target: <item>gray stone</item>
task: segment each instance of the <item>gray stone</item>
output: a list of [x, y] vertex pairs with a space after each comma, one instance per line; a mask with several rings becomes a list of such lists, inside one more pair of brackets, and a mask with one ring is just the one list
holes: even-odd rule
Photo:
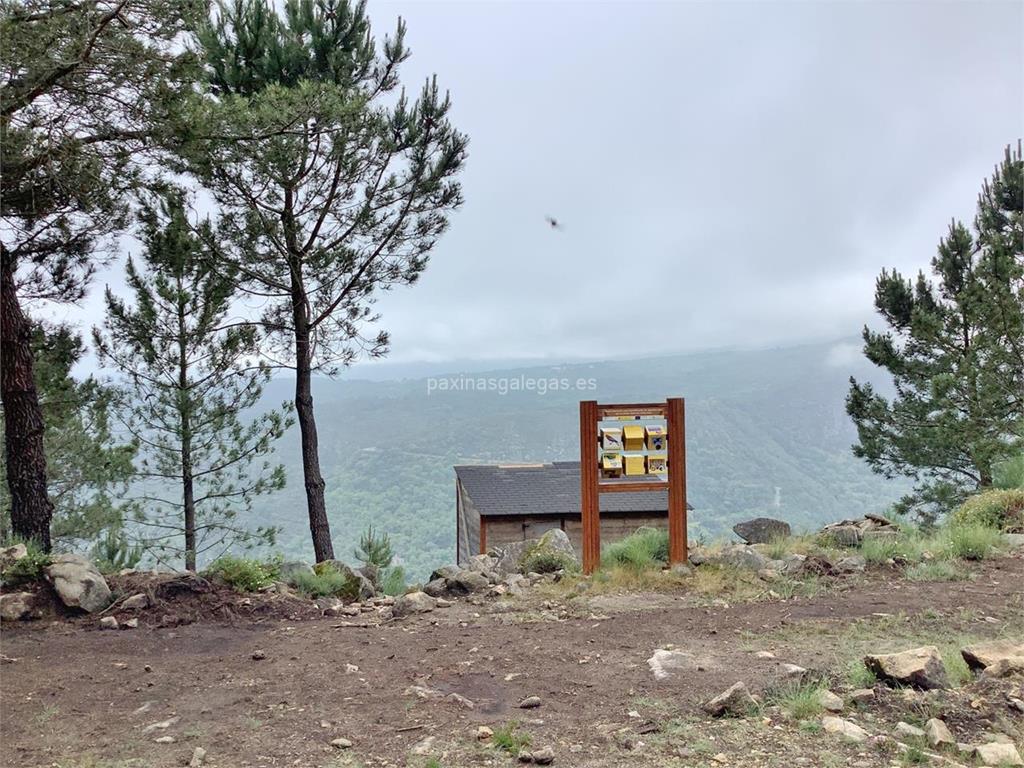
[[446, 565], [432, 571], [429, 581], [433, 581], [439, 579], [450, 579], [457, 575], [461, 569], [456, 565]]
[[376, 589], [370, 580], [361, 573], [343, 561], [337, 560], [328, 560], [324, 562], [350, 580], [355, 581], [358, 585], [356, 598], [361, 601], [370, 599], [376, 596]]
[[923, 739], [925, 736], [925, 730], [902, 721], [899, 721], [894, 728], [894, 734], [899, 737], [905, 739]]
[[737, 682], [725, 691], [702, 705], [705, 712], [715, 717], [720, 717], [726, 715], [735, 715], [740, 716], [745, 715], [757, 705], [743, 682]]
[[784, 521], [763, 517], [750, 520], [738, 523], [733, 527], [733, 531], [748, 544], [766, 544], [778, 539], [787, 538], [791, 535], [791, 526]]
[[0, 621], [6, 622], [27, 620], [35, 618], [39, 615], [34, 605], [34, 594], [29, 592], [18, 592], [16, 593], [7, 593], [0, 595]]
[[296, 578], [301, 575], [306, 576], [313, 576], [315, 573], [312, 565], [301, 561], [286, 561], [281, 564], [280, 569], [280, 579], [291, 586], [296, 586]]
[[990, 743], [974, 747], [974, 756], [986, 765], [997, 766], [1024, 766], [1024, 762], [1014, 744]]
[[972, 670], [983, 670], [997, 662], [1001, 659], [1019, 657], [1024, 657], [1024, 642], [1009, 640], [998, 640], [973, 644], [961, 649], [961, 655]]
[[485, 590], [490, 586], [490, 582], [481, 573], [471, 570], [465, 569], [460, 571], [455, 577], [448, 580], [447, 585], [450, 592], [454, 594], [469, 594], [476, 592]]
[[1024, 676], [1024, 655], [1015, 657], [1004, 657], [997, 660], [984, 669], [983, 677], [993, 679], [998, 679], [1017, 676]]
[[524, 709], [530, 709], [540, 707], [542, 702], [539, 696], [529, 696], [520, 701], [517, 707]]
[[124, 621], [121, 625], [121, 629], [134, 629], [138, 628], [139, 622], [138, 618], [131, 618]]
[[754, 571], [759, 571], [768, 567], [769, 559], [757, 550], [745, 545], [728, 545], [719, 552], [711, 553], [705, 555], [701, 564], [725, 566]]
[[486, 574], [495, 570], [498, 563], [498, 558], [488, 554], [478, 554], [469, 559], [465, 567], [470, 570], [475, 571], [482, 574]]
[[930, 745], [935, 748], [955, 747], [956, 743], [955, 739], [946, 725], [943, 721], [936, 718], [932, 718], [927, 721], [924, 728], [925, 735]]
[[831, 716], [822, 717], [822, 725], [825, 732], [835, 734], [857, 743], [864, 743], [869, 737], [868, 732], [851, 721], [842, 718]]
[[112, 616], [106, 616], [100, 619], [100, 625], [101, 629], [114, 630], [119, 629], [119, 624], [116, 618]]
[[376, 565], [371, 563], [367, 563], [357, 569], [355, 569], [356, 573], [366, 579], [372, 586], [375, 592], [379, 590], [381, 585], [380, 578], [380, 568]]
[[1007, 544], [1012, 549], [1020, 549], [1024, 548], [1024, 533], [1008, 533], [1003, 535]]
[[27, 556], [28, 552], [26, 545], [22, 543], [18, 543], [8, 547], [0, 549], [0, 571], [5, 570], [21, 559]]
[[538, 765], [548, 765], [553, 763], [555, 755], [551, 747], [544, 747], [533, 752], [533, 762]]
[[348, 749], [353, 746], [353, 742], [348, 739], [339, 737], [331, 740], [330, 745], [336, 748], [341, 749]]
[[444, 596], [448, 590], [448, 581], [444, 578], [439, 578], [429, 581], [423, 588], [423, 592], [435, 598]]
[[197, 746], [193, 751], [193, 753], [189, 763], [189, 768], [201, 768], [205, 759], [207, 753], [205, 749]]
[[856, 526], [848, 525], [841, 525], [830, 528], [823, 532], [836, 546], [853, 548], [859, 546], [862, 536], [860, 531]]
[[398, 597], [393, 607], [393, 612], [395, 617], [399, 617], [417, 613], [426, 613], [434, 610], [436, 606], [436, 602], [434, 598], [423, 592], [413, 592]]
[[925, 646], [898, 653], [871, 655], [865, 656], [864, 664], [881, 680], [922, 689], [948, 688], [949, 684], [946, 670], [938, 650], [935, 646]]
[[807, 558], [802, 554], [794, 553], [787, 556], [783, 559], [783, 564], [781, 570], [785, 575], [795, 575], [800, 572]]
[[841, 712], [844, 708], [844, 702], [838, 695], [828, 690], [822, 690], [819, 695], [819, 701], [821, 705], [826, 711], [834, 713]]
[[868, 688], [856, 689], [851, 692], [849, 698], [854, 703], [863, 705], [871, 703], [875, 698], [875, 690]]
[[63, 554], [54, 558], [52, 562], [44, 571], [46, 578], [53, 586], [59, 597], [66, 606], [83, 610], [90, 613], [105, 609], [110, 602], [111, 593], [106, 581], [95, 566], [86, 558], [71, 554]]
[[865, 558], [859, 555], [852, 555], [839, 559], [835, 564], [835, 569], [842, 574], [846, 574], [863, 573], [866, 568], [866, 562]]
[[491, 549], [489, 553], [495, 560], [494, 571], [500, 576], [515, 573], [523, 573], [523, 561], [526, 555], [533, 552], [539, 548], [548, 552], [564, 554], [574, 561], [578, 561], [575, 551], [570, 540], [563, 530], [553, 529], [546, 532], [538, 539], [530, 539], [505, 545]]
[[147, 593], [136, 593], [125, 599], [120, 606], [122, 610], [143, 610], [149, 607], [150, 602]]

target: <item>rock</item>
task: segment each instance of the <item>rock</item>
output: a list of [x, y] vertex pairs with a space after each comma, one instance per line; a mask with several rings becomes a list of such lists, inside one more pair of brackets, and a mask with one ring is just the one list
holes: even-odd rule
[[837, 546], [851, 548], [856, 547], [860, 544], [862, 536], [861, 532], [856, 526], [850, 525], [836, 525], [822, 529], [822, 533]]
[[367, 581], [373, 588], [375, 593], [380, 590], [381, 584], [380, 577], [381, 569], [376, 565], [372, 563], [367, 563], [355, 570], [355, 572]]
[[464, 595], [488, 589], [490, 583], [487, 578], [480, 573], [472, 570], [464, 569], [447, 582], [448, 590], [453, 594], [460, 594]]
[[138, 628], [139, 622], [138, 618], [132, 618], [125, 621], [121, 624], [121, 629], [134, 629]]
[[1012, 549], [1020, 549], [1024, 548], [1024, 533], [1008, 533], [1004, 534], [1005, 543]]
[[914, 726], [900, 720], [894, 728], [894, 734], [899, 737], [905, 739], [923, 739], [925, 736], [925, 731], [918, 727]]
[[528, 587], [528, 583], [526, 577], [521, 574], [515, 573], [506, 575], [500, 582], [506, 586], [509, 594], [516, 596], [523, 594]]
[[29, 592], [17, 592], [15, 593], [7, 593], [0, 595], [0, 621], [6, 622], [27, 620], [38, 617], [39, 613], [34, 604], [34, 594]]
[[825, 526], [820, 532], [821, 537], [829, 539], [838, 546], [851, 547], [857, 547], [864, 538], [880, 535], [893, 535], [900, 529], [897, 525], [879, 515], [868, 514], [858, 520], [845, 520]]
[[999, 659], [985, 669], [983, 674], [985, 678], [998, 679], [1014, 676], [1024, 676], [1024, 656], [1018, 656], [1014, 657], [1005, 657]]
[[866, 568], [866, 562], [865, 558], [859, 555], [852, 555], [839, 559], [835, 564], [835, 570], [841, 574], [846, 574], [863, 573]]
[[935, 646], [925, 646], [898, 653], [871, 655], [865, 656], [864, 664], [881, 680], [924, 689], [948, 688], [949, 684], [946, 670], [938, 650]]
[[498, 558], [489, 554], [479, 554], [470, 558], [467, 562], [465, 568], [469, 570], [484, 574], [495, 571], [498, 563]]
[[344, 601], [339, 598], [333, 597], [320, 597], [313, 600], [314, 604], [321, 612], [324, 616], [335, 616], [340, 615], [341, 610], [344, 606]]
[[0, 549], [0, 571], [5, 570], [21, 559], [28, 555], [28, 551], [26, 545], [22, 543], [18, 543], [11, 546]]
[[358, 600], [362, 601], [371, 599], [376, 596], [376, 590], [372, 582], [360, 572], [353, 568], [345, 562], [338, 560], [327, 560], [323, 562], [344, 576], [349, 580], [354, 582], [358, 585], [355, 596]]
[[330, 745], [336, 748], [341, 749], [347, 749], [353, 747], [353, 742], [345, 738], [338, 737], [330, 741]]
[[425, 756], [430, 755], [433, 750], [436, 737], [431, 735], [432, 736], [427, 736], [415, 744], [410, 750], [411, 754], [418, 756]]
[[861, 743], [865, 742], [869, 737], [868, 732], [851, 721], [842, 718], [831, 716], [826, 716], [822, 718], [822, 725], [825, 732], [839, 735], [854, 742]]
[[428, 595], [436, 598], [444, 596], [448, 590], [448, 580], [445, 578], [438, 578], [430, 581], [424, 586], [422, 591]]
[[430, 581], [441, 579], [447, 580], [456, 576], [461, 569], [456, 565], [446, 565], [434, 570], [430, 575]]
[[661, 681], [671, 678], [676, 671], [686, 671], [695, 672], [700, 667], [694, 654], [676, 650], [656, 649], [647, 662], [655, 680]]
[[142, 734], [147, 735], [158, 730], [166, 730], [178, 722], [179, 717], [174, 717], [164, 721], [155, 722], [147, 726], [142, 729]]
[[116, 618], [112, 616], [108, 616], [101, 618], [99, 622], [101, 629], [112, 630], [116, 630], [119, 628], [119, 624]]
[[517, 706], [523, 709], [530, 709], [540, 707], [542, 703], [540, 696], [534, 696], [529, 696], [520, 701], [520, 702]]
[[824, 555], [818, 554], [807, 556], [804, 560], [799, 571], [800, 575], [823, 576], [833, 576], [838, 574], [834, 564]]
[[120, 606], [122, 610], [143, 610], [149, 607], [150, 603], [148, 595], [145, 593], [136, 593], [125, 599]]
[[960, 651], [962, 656], [970, 668], [976, 670], [983, 670], [992, 665], [1001, 659], [1013, 657], [1024, 657], [1024, 643], [1011, 640], [999, 640], [979, 643], [965, 647]]
[[774, 540], [791, 537], [791, 528], [789, 524], [780, 520], [763, 517], [738, 523], [733, 527], [733, 531], [748, 544], [767, 544]]
[[538, 765], [551, 765], [554, 761], [554, 753], [551, 747], [544, 747], [533, 752], [533, 762]]
[[251, 655], [252, 660], [265, 660], [267, 657], [265, 651], [260, 649], [256, 649]]
[[490, 727], [483, 725], [477, 727], [476, 734], [476, 738], [480, 741], [487, 741], [493, 737], [493, 731]]
[[934, 748], [955, 747], [956, 743], [955, 739], [946, 725], [943, 721], [936, 718], [932, 718], [927, 721], [924, 728], [925, 735], [930, 745]]
[[802, 554], [794, 553], [785, 557], [782, 562], [781, 572], [787, 575], [794, 575], [799, 574], [807, 557]]
[[844, 708], [844, 702], [839, 696], [828, 690], [822, 690], [819, 695], [819, 701], [824, 710], [835, 713], [841, 712]]
[[725, 691], [702, 705], [703, 710], [714, 717], [720, 717], [724, 715], [745, 715], [757, 704], [742, 681], [737, 682]]
[[529, 539], [490, 549], [489, 554], [496, 560], [493, 569], [500, 577], [513, 573], [523, 573], [523, 562], [528, 554], [531, 554], [540, 549], [546, 552], [559, 553], [567, 556], [577, 562], [576, 553], [568, 536], [561, 529], [553, 529], [546, 532], [538, 539]]
[[862, 705], [871, 703], [875, 698], [875, 691], [872, 689], [867, 688], [863, 689], [856, 689], [851, 692], [849, 697], [851, 702]]
[[807, 673], [806, 669], [797, 665], [788, 663], [784, 663], [780, 666], [780, 670], [784, 678], [797, 680], [803, 678]]
[[974, 756], [986, 765], [1005, 767], [1006, 766], [1024, 766], [1024, 762], [1014, 744], [991, 743], [976, 746], [974, 750]]
[[206, 750], [200, 747], [196, 747], [193, 751], [193, 753], [189, 763], [189, 768], [201, 768], [206, 756]]
[[300, 561], [284, 561], [280, 567], [280, 579], [291, 586], [296, 586], [296, 579], [301, 576], [314, 576], [315, 572], [311, 564]]
[[769, 561], [767, 557], [753, 548], [740, 544], [726, 545], [720, 552], [698, 552], [695, 557], [691, 557], [691, 563], [698, 566], [703, 565], [728, 566], [757, 572], [767, 567]]
[[164, 736], [154, 739], [154, 742], [160, 744], [172, 744], [176, 741], [174, 737], [167, 735], [169, 736]]
[[111, 593], [107, 583], [93, 563], [83, 557], [71, 554], [63, 554], [55, 557], [50, 565], [44, 569], [46, 579], [52, 584], [60, 599], [66, 606], [83, 610], [90, 613], [105, 609], [110, 602]]
[[436, 606], [436, 600], [432, 597], [423, 592], [411, 592], [397, 598], [393, 607], [394, 616], [399, 617], [417, 613], [424, 613], [433, 611]]
[[524, 747], [520, 749], [518, 753], [517, 758], [519, 762], [524, 764], [533, 762], [533, 757], [532, 752], [528, 749]]

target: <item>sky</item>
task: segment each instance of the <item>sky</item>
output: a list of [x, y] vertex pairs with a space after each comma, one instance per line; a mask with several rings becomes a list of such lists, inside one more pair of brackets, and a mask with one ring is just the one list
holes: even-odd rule
[[[971, 219], [981, 182], [1024, 131], [1024, 2], [901, 2], [406, 2], [369, 0], [376, 34], [392, 31], [398, 15], [407, 20], [411, 54], [402, 78], [412, 93], [434, 72], [453, 98], [452, 121], [470, 137], [469, 159], [462, 179], [465, 200], [418, 283], [381, 297], [382, 326], [392, 334], [392, 362], [521, 359], [574, 360], [670, 353], [726, 346], [755, 347], [855, 336], [872, 315], [873, 282], [883, 266], [913, 273], [927, 265], [952, 217]], [[89, 300], [66, 316], [89, 327], [100, 319], [102, 283], [121, 288], [117, 267], [101, 275]], [[557, 217], [563, 228], [551, 229], [545, 217]]]

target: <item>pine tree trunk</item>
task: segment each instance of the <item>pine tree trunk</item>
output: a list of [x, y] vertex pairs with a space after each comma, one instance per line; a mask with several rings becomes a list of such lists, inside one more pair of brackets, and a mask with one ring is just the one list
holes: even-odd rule
[[0, 398], [3, 404], [7, 479], [11, 498], [11, 528], [14, 535], [24, 540], [34, 539], [46, 552], [51, 550], [50, 528], [54, 508], [47, 494], [47, 467], [43, 441], [44, 424], [34, 377], [30, 324], [21, 309], [16, 295], [14, 258], [0, 245]]
[[178, 282], [178, 338], [179, 356], [178, 405], [180, 422], [181, 462], [183, 489], [184, 534], [185, 542], [185, 568], [189, 571], [196, 571], [196, 520], [191, 448], [191, 422], [186, 329], [186, 316], [185, 289], [179, 275]]
[[310, 527], [316, 563], [335, 558], [325, 504], [325, 482], [321, 474], [318, 452], [318, 438], [311, 391], [311, 371], [310, 334], [302, 306], [295, 309], [296, 373], [296, 387], [295, 402], [297, 419], [300, 427], [304, 478]]
[[183, 500], [184, 510], [185, 564], [186, 571], [196, 571], [196, 521], [190, 443], [183, 440], [182, 445]]

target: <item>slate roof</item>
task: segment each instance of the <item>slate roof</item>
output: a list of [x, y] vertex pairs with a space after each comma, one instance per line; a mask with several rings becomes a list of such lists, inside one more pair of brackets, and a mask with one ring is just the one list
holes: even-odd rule
[[[567, 461], [532, 465], [461, 465], [454, 468], [459, 481], [482, 517], [520, 515], [544, 515], [559, 516], [580, 514], [580, 463]], [[668, 514], [668, 490], [630, 493], [600, 494], [600, 508], [603, 513], [637, 513], [648, 512]]]

